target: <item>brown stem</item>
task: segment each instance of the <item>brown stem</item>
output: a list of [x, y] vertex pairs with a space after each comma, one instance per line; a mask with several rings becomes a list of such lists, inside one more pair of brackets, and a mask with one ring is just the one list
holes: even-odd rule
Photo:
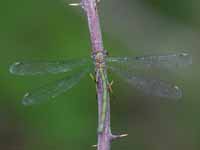
[[[81, 4], [83, 8], [86, 13], [88, 22], [89, 29], [91, 42], [92, 48], [92, 54], [96, 54], [100, 52], [103, 53], [104, 53], [104, 48], [103, 46], [102, 35], [99, 20], [98, 12], [97, 8], [97, 4], [96, 0], [82, 0]], [[110, 150], [110, 143], [112, 139], [112, 136], [110, 128], [110, 99], [108, 95], [107, 99], [107, 103], [106, 120], [104, 125], [105, 125], [103, 132], [99, 133], [98, 134], [98, 145], [97, 143], [98, 150]], [[102, 114], [101, 111], [102, 113], [103, 94], [103, 81], [101, 78], [101, 76], [98, 76], [98, 81], [96, 86], [98, 102], [98, 118], [100, 119]], [[106, 74], [106, 69], [104, 71]], [[103, 62], [104, 64], [106, 63], [104, 62]]]

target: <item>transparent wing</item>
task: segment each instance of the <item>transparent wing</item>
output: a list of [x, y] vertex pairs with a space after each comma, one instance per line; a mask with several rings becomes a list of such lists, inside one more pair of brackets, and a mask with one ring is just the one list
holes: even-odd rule
[[77, 73], [77, 74], [70, 76], [58, 81], [45, 85], [45, 86], [33, 91], [29, 93], [26, 93], [23, 98], [22, 103], [25, 105], [39, 104], [40, 103], [48, 100], [52, 98], [54, 98], [59, 95], [65, 92], [70, 89], [77, 84], [80, 80], [88, 71], [88, 69], [83, 71]]
[[106, 61], [107, 61], [109, 65], [120, 64], [126, 65], [131, 67], [142, 68], [161, 68], [170, 69], [174, 69], [178, 67], [184, 67], [189, 65], [192, 64], [192, 58], [190, 54], [186, 53], [178, 53], [176, 54], [172, 54], [156, 56], [150, 56], [132, 57], [108, 57]]
[[9, 69], [10, 73], [17, 75], [34, 75], [45, 74], [49, 73], [54, 74], [65, 72], [67, 72], [71, 70], [75, 67], [81, 66], [82, 65], [87, 64], [87, 60], [86, 59], [83, 59], [79, 60], [74, 60], [56, 61], [27, 61], [17, 62], [11, 65]]
[[136, 76], [132, 75], [127, 72], [122, 72], [122, 71], [118, 69], [113, 67], [109, 67], [109, 68], [120, 76], [124, 79], [129, 83], [146, 94], [154, 96], [163, 97], [167, 98], [178, 99], [182, 97], [182, 92], [180, 88], [178, 86], [167, 83], [158, 79], [149, 78]]

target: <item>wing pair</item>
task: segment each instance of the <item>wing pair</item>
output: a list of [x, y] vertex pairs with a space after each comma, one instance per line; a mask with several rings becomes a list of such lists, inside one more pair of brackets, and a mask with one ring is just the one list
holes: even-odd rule
[[[182, 94], [181, 90], [177, 86], [169, 84], [157, 79], [153, 79], [144, 77], [136, 76], [134, 74], [130, 74], [126, 69], [120, 69], [115, 66], [115, 64], [119, 64], [123, 65], [132, 66], [128, 69], [134, 72], [136, 68], [164, 68], [168, 69], [173, 68], [188, 66], [192, 63], [192, 59], [190, 55], [186, 53], [180, 53], [178, 54], [173, 54], [158, 56], [153, 56], [131, 57], [108, 57], [106, 60], [108, 64], [108, 68], [110, 69], [119, 75], [124, 79], [137, 88], [147, 94], [164, 97], [171, 98], [180, 98]], [[54, 74], [62, 73], [70, 71], [77, 67], [82, 66], [83, 70], [74, 75], [65, 78], [54, 83], [51, 83], [32, 92], [25, 94], [23, 100], [23, 104], [26, 105], [36, 104], [54, 97], [70, 89], [79, 82], [82, 77], [90, 70], [87, 64], [89, 64], [89, 60], [85, 59], [82, 59], [77, 61], [73, 60], [61, 61], [31, 61], [17, 62], [10, 66], [10, 73], [18, 75], [38, 75], [45, 74], [49, 73]]]
[[[151, 69], [155, 68], [171, 70], [175, 70], [178, 68], [186, 67], [191, 64], [192, 64], [192, 56], [187, 53], [180, 53], [176, 54], [172, 54], [156, 56], [148, 56], [134, 57], [136, 58], [130, 57], [108, 58], [110, 63], [115, 63], [110, 66], [108, 66], [109, 68], [124, 79], [130, 84], [142, 91], [146, 94], [154, 96], [162, 97], [167, 98], [178, 99], [182, 97], [182, 93], [181, 89], [177, 86], [158, 79], [147, 77], [141, 76], [137, 76], [137, 69]], [[113, 65], [117, 63], [121, 65], [121, 66], [117, 68], [117, 67]], [[125, 66], [128, 67], [128, 68], [123, 67]]]
[[71, 71], [75, 68], [77, 67], [84, 66], [84, 68], [80, 71], [75, 74], [66, 77], [62, 79], [48, 84], [30, 92], [25, 94], [21, 102], [25, 105], [39, 104], [40, 103], [46, 101], [59, 95], [65, 92], [70, 89], [77, 84], [84, 75], [89, 72], [89, 68], [86, 62], [89, 62], [85, 59], [84, 59], [76, 61], [74, 60], [60, 61], [29, 61], [17, 62], [11, 65], [9, 70], [12, 74], [24, 76], [25, 75], [36, 75], [51, 74], [55, 74], [67, 72]]

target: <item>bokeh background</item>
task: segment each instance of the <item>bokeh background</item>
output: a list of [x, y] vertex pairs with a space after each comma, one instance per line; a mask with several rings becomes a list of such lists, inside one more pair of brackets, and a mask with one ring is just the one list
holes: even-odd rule
[[[21, 99], [26, 92], [39, 87], [44, 84], [65, 76], [65, 74], [58, 75], [36, 76], [25, 76], [23, 77], [11, 75], [8, 71], [9, 65], [16, 61], [23, 60], [53, 60], [89, 57], [91, 51], [87, 23], [84, 13], [80, 8], [68, 7], [68, 3], [78, 1], [70, 0], [65, 1], [59, 0], [20, 0], [16, 1], [0, 1], [0, 96], [0, 150], [84, 150], [95, 149], [90, 146], [96, 143], [97, 113], [97, 105], [94, 82], [88, 76], [84, 77], [78, 85], [66, 93], [49, 102], [44, 104], [26, 107], [21, 104]], [[123, 56], [130, 55], [135, 56], [147, 54], [160, 54], [170, 52], [188, 52], [192, 54], [193, 58], [193, 65], [186, 69], [170, 72], [158, 71], [157, 76], [167, 80], [180, 86], [183, 91], [183, 97], [180, 101], [168, 100], [144, 95], [110, 72], [110, 79], [114, 79], [115, 83], [113, 87], [114, 92], [111, 98], [112, 120], [112, 129], [114, 133], [128, 133], [130, 136], [112, 143], [112, 150], [189, 150], [200, 150], [200, 100], [198, 96], [200, 82], [199, 79], [200, 71], [199, 67], [200, 51], [200, 1], [194, 0], [101, 0], [100, 9], [101, 22], [105, 47], [111, 56]]]

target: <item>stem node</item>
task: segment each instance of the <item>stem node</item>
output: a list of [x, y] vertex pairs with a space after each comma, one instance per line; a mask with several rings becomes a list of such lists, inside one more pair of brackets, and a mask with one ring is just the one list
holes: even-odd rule
[[67, 5], [74, 7], [81, 6], [81, 3], [71, 3]]
[[119, 139], [120, 138], [127, 137], [129, 135], [127, 134], [123, 134], [119, 135], [111, 135], [111, 140]]

